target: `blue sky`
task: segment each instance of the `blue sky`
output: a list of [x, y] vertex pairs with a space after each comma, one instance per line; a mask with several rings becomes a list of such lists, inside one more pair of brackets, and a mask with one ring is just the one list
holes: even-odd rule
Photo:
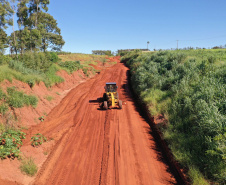
[[176, 40], [179, 40], [179, 48], [191, 46], [194, 47], [212, 47], [218, 45], [226, 45], [226, 0], [138, 0], [117, 0], [113, 1], [99, 0], [85, 0], [81, 1], [65, 0], [50, 0], [49, 12], [56, 19], [61, 30], [65, 43], [63, 50], [72, 52], [89, 53], [93, 50], [110, 50], [115, 51], [118, 49], [124, 49], [147, 48], [147, 41], [150, 41], [149, 49], [159, 49], [176, 48], [177, 44]]

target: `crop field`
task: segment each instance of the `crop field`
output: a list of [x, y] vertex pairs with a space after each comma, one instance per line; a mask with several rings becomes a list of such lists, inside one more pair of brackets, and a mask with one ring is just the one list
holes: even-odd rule
[[226, 49], [212, 50], [191, 50], [161, 51], [153, 53], [142, 53], [138, 51], [132, 52], [122, 57], [122, 61], [127, 63], [131, 71], [132, 85], [134, 90], [148, 106], [150, 111], [153, 116], [163, 115], [168, 122], [167, 124], [160, 124], [158, 125], [164, 134], [164, 136], [170, 147], [176, 160], [186, 168], [193, 184], [207, 184], [211, 182], [222, 184], [226, 184], [226, 149], [225, 145], [226, 141]]

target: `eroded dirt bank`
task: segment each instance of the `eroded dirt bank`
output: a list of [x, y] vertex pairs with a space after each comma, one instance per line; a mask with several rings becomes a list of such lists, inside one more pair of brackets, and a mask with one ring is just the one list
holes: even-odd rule
[[[49, 114], [47, 118], [42, 124], [36, 125], [27, 131], [27, 138], [36, 133], [41, 133], [50, 139], [47, 147], [49, 152], [35, 179], [23, 180], [23, 184], [35, 184], [39, 185], [43, 184], [74, 184], [88, 184], [92, 185], [99, 184], [131, 184], [146, 184], [150, 185], [171, 184], [177, 184], [176, 180], [171, 172], [154, 140], [152, 136], [150, 127], [141, 116], [137, 110], [128, 85], [127, 73], [128, 69], [121, 62], [114, 66], [101, 72], [100, 74], [71, 90], [67, 95]], [[99, 109], [99, 98], [103, 96], [105, 82], [117, 82], [120, 97], [123, 101], [123, 110], [113, 109], [105, 111]], [[22, 147], [24, 151], [29, 150], [29, 140], [27, 139], [24, 146]], [[33, 150], [40, 150], [40, 148], [33, 148]]]

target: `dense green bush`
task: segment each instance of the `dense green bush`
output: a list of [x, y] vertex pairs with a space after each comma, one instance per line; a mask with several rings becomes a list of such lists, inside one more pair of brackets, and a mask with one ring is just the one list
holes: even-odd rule
[[[162, 113], [168, 116], [169, 122], [167, 129], [162, 128], [166, 138], [173, 152], [176, 159], [183, 165], [192, 169], [194, 173], [197, 169], [202, 172], [204, 176], [219, 183], [226, 183], [226, 149], [225, 145], [226, 141], [226, 64], [218, 64], [218, 54], [201, 50], [202, 51], [163, 51], [152, 54], [148, 53], [144, 54], [133, 52], [122, 57], [122, 61], [126, 62], [130, 66], [131, 72], [131, 79], [133, 88], [138, 95], [149, 105], [152, 114], [158, 114]], [[226, 52], [220, 53], [222, 58], [226, 57]]]
[[4, 55], [0, 53], [0, 65], [2, 65], [6, 64], [11, 60], [13, 59], [9, 56], [7, 55]]
[[64, 62], [59, 62], [58, 65], [64, 68], [65, 68], [71, 72], [69, 73], [71, 73], [78, 70], [82, 68], [82, 67], [79, 61], [68, 61]]
[[31, 74], [35, 75], [34, 74], [38, 75], [42, 73], [38, 71], [36, 71], [36, 70], [25, 67], [25, 66], [22, 62], [18, 61], [11, 60], [9, 63], [9, 66], [10, 68], [22, 73], [22, 74], [29, 75], [27, 74]]
[[51, 59], [51, 58], [48, 53], [38, 52], [40, 53], [37, 53], [27, 52], [23, 54], [19, 59], [23, 64], [26, 68], [32, 69], [37, 71], [46, 72], [52, 64]]
[[8, 129], [0, 136], [0, 158], [3, 159], [8, 158], [6, 157], [13, 158], [19, 157], [20, 152], [20, 148], [22, 144], [22, 139], [25, 139], [25, 133], [21, 132], [20, 130]]

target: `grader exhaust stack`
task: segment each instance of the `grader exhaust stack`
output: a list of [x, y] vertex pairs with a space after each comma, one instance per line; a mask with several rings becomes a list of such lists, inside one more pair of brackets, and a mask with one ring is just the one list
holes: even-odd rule
[[118, 94], [117, 89], [118, 88], [115, 82], [108, 82], [104, 88], [105, 88], [105, 93], [103, 95], [103, 108], [106, 110], [111, 107], [112, 108], [118, 107], [118, 108], [122, 109], [122, 102], [119, 98]]

